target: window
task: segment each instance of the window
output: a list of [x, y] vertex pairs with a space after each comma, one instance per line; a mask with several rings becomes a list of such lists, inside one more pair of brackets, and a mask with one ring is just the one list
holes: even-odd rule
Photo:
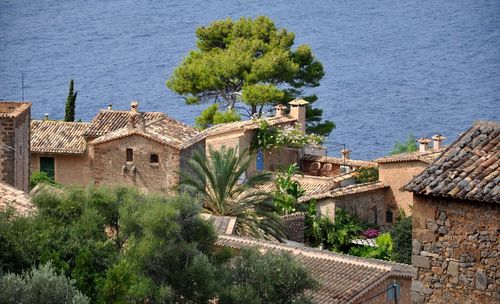
[[53, 179], [55, 178], [55, 162], [53, 157], [40, 157], [40, 171], [46, 173], [47, 175]]
[[158, 164], [159, 162], [159, 158], [158, 154], [154, 154], [154, 153], [150, 155], [150, 164]]
[[393, 221], [393, 212], [391, 210], [387, 210], [386, 213], [386, 222], [388, 223], [392, 223]]
[[347, 173], [351, 171], [350, 166], [340, 165], [340, 169], [341, 173]]
[[260, 149], [257, 153], [256, 158], [256, 169], [257, 171], [261, 171], [264, 170], [264, 156], [262, 151]]
[[132, 162], [133, 160], [133, 149], [129, 148], [127, 148], [126, 151], [126, 161], [128, 162]]
[[394, 282], [388, 286], [387, 293], [388, 302], [389, 301], [395, 301], [395, 300], [400, 298], [401, 294], [400, 286], [399, 282]]

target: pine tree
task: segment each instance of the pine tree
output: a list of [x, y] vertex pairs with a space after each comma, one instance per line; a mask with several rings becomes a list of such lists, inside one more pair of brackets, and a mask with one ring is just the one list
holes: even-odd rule
[[73, 122], [75, 118], [75, 108], [76, 104], [77, 92], [73, 93], [74, 91], [74, 81], [75, 80], [71, 79], [69, 89], [69, 93], [67, 99], [65, 111], [65, 121]]

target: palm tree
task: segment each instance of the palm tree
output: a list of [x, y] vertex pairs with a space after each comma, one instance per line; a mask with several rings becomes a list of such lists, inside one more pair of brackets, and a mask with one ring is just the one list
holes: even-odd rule
[[181, 172], [181, 187], [196, 195], [203, 203], [205, 212], [218, 216], [232, 216], [237, 218], [236, 225], [236, 233], [242, 235], [248, 235], [261, 238], [268, 238], [272, 237], [280, 240], [284, 238], [283, 225], [280, 217], [273, 202], [271, 193], [255, 188], [261, 184], [270, 180], [272, 176], [268, 173], [258, 173], [249, 178], [242, 178], [250, 165], [252, 159], [246, 151], [238, 155], [235, 149], [222, 147], [219, 151], [209, 148], [208, 158], [205, 152], [200, 150], [194, 152], [192, 157], [188, 162], [191, 173]]

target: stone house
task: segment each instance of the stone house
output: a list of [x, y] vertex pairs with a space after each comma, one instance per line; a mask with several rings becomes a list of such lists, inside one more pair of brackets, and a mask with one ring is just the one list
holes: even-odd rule
[[433, 148], [427, 145], [432, 141], [427, 138], [422, 138], [418, 140], [419, 144], [419, 151], [392, 155], [376, 159], [375, 161], [378, 165], [379, 171], [379, 180], [388, 186], [384, 199], [385, 203], [390, 205], [396, 213], [400, 207], [404, 211], [406, 215], [411, 215], [412, 194], [402, 189], [412, 178], [421, 172], [435, 159], [443, 152], [442, 142], [445, 138], [438, 134], [433, 137]]
[[375, 303], [411, 303], [411, 281], [414, 274], [413, 266], [379, 260], [362, 258], [291, 244], [285, 244], [232, 235], [219, 235], [216, 246], [230, 248], [237, 250], [244, 248], [257, 248], [261, 251], [287, 252], [293, 255], [301, 265], [307, 269], [312, 277], [318, 281], [319, 285], [317, 289], [306, 291], [314, 303]]
[[422, 172], [409, 182], [405, 188], [413, 194], [413, 264], [419, 272], [412, 286], [414, 303], [500, 303], [500, 288], [498, 256], [500, 245], [498, 241], [500, 229], [500, 122], [477, 122], [464, 133]]
[[195, 149], [205, 149], [204, 137], [196, 130], [159, 112], [139, 112], [137, 102], [132, 102], [130, 111], [119, 111], [109, 108], [98, 113], [90, 123], [53, 121], [45, 120], [31, 122], [32, 159], [31, 171], [43, 171], [54, 177], [55, 181], [67, 185], [75, 184], [85, 186], [89, 184], [105, 185], [122, 184], [135, 186], [144, 191], [168, 193], [178, 184], [179, 178], [178, 172], [186, 167], [187, 160]]
[[31, 103], [27, 102], [20, 102], [0, 101], [0, 181], [5, 183], [25, 192], [29, 191], [30, 154], [30, 138], [29, 133], [31, 114]]

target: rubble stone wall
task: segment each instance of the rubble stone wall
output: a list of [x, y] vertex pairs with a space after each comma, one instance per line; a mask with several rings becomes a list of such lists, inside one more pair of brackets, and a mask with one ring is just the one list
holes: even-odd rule
[[413, 251], [412, 262], [418, 271], [417, 279], [412, 284], [413, 299], [414, 303], [500, 303], [500, 270], [498, 262], [498, 255], [500, 248], [498, 241], [500, 228], [500, 208], [499, 204], [471, 201], [451, 200], [415, 195], [413, 211]]

